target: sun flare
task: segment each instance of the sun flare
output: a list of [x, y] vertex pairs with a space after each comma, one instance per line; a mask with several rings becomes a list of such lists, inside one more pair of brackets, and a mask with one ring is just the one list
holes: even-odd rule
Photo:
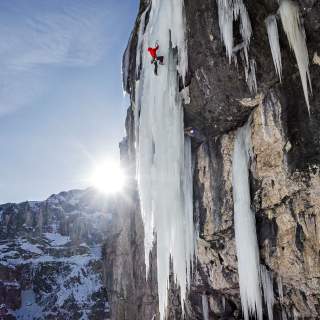
[[90, 184], [99, 191], [103, 193], [108, 194], [120, 192], [123, 188], [125, 184], [126, 179], [125, 174], [119, 163], [115, 161], [104, 161], [103, 163], [97, 164], [93, 171], [92, 175], [90, 179]]

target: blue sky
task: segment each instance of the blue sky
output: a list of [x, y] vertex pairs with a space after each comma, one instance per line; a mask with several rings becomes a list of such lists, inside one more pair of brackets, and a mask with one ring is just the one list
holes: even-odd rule
[[118, 143], [124, 135], [124, 119], [129, 100], [123, 96], [121, 80], [121, 59], [138, 10], [138, 0], [0, 0], [0, 203], [13, 201], [40, 200], [63, 190], [86, 187], [85, 177], [89, 176], [94, 161], [108, 157], [118, 157]]

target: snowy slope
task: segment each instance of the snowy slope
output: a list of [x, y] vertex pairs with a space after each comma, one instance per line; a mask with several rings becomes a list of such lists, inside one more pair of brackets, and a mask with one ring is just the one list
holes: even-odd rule
[[103, 266], [101, 257], [102, 245], [112, 224], [112, 207], [105, 198], [100, 198], [90, 189], [83, 191], [70, 191], [51, 196], [47, 201], [16, 204], [7, 204], [0, 206], [0, 210], [2, 218], [0, 225], [0, 269], [3, 276], [0, 281], [0, 303], [5, 305], [9, 313], [17, 319], [25, 320], [38, 319], [105, 319], [110, 310], [106, 291], [103, 285], [102, 270]]

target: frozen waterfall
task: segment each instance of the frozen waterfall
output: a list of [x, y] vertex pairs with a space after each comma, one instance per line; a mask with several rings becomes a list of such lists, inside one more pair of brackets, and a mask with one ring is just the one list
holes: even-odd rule
[[255, 316], [257, 319], [262, 320], [262, 303], [260, 281], [260, 272], [259, 255], [256, 231], [255, 216], [251, 209], [249, 178], [249, 161], [250, 139], [250, 126], [249, 123], [237, 130], [235, 140], [233, 159], [233, 165], [232, 169], [233, 175], [234, 220], [236, 245], [237, 253], [239, 281], [241, 300], [244, 318], [248, 320], [250, 316]]
[[[185, 39], [185, 26], [183, 1], [153, 0], [149, 20], [144, 32], [144, 18], [141, 22], [138, 41], [141, 51], [138, 50], [137, 55], [142, 53], [140, 79], [136, 83], [136, 92], [134, 105], [136, 141], [137, 175], [141, 209], [145, 233], [145, 254], [147, 270], [149, 266], [149, 254], [152, 248], [156, 236], [157, 244], [157, 267], [160, 318], [164, 320], [168, 296], [167, 292], [170, 272], [169, 263], [171, 258], [176, 281], [180, 287], [182, 307], [190, 281], [190, 275], [194, 251], [194, 234], [193, 219], [191, 147], [190, 140], [184, 137], [184, 128], [182, 102], [179, 92], [177, 70], [184, 80], [187, 68], [187, 57]], [[159, 55], [165, 56], [165, 65], [159, 67], [157, 77], [153, 72], [153, 67], [150, 63], [151, 59], [147, 52], [147, 47], [153, 46], [157, 40], [160, 46]]]

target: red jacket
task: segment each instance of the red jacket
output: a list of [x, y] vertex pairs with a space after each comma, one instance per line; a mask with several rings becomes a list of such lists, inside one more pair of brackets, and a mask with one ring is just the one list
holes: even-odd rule
[[158, 45], [154, 48], [150, 47], [149, 46], [148, 51], [152, 57], [152, 58], [156, 59], [157, 57], [157, 50], [159, 49], [159, 45]]

